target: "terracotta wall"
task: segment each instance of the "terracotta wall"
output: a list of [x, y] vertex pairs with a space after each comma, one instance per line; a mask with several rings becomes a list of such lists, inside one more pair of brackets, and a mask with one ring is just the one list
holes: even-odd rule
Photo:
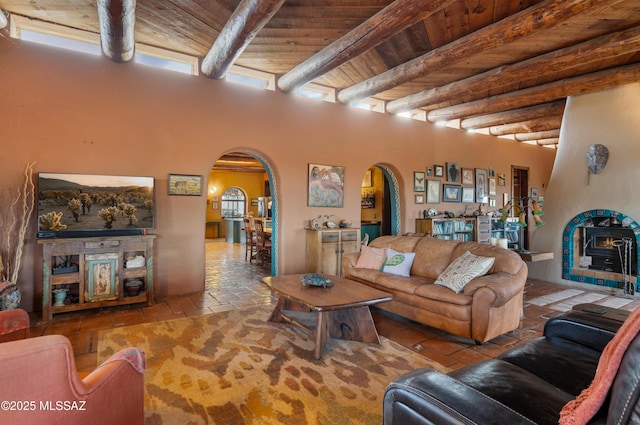
[[[2, 139], [0, 178], [3, 187], [19, 185], [25, 163], [37, 160], [35, 170], [53, 172], [148, 175], [156, 177], [156, 278], [158, 295], [195, 292], [204, 288], [204, 227], [207, 197], [168, 197], [167, 176], [170, 172], [208, 176], [212, 165], [223, 153], [240, 150], [257, 154], [271, 165], [278, 195], [279, 273], [303, 272], [304, 268], [304, 224], [320, 214], [332, 214], [358, 222], [361, 213], [360, 204], [362, 176], [372, 164], [385, 164], [393, 171], [400, 185], [402, 231], [414, 231], [414, 220], [426, 206], [414, 204], [413, 171], [424, 171], [427, 166], [453, 161], [464, 167], [494, 167], [496, 172], [509, 174], [511, 165], [530, 167], [530, 184], [540, 188], [549, 178], [556, 151], [431, 125], [423, 122], [369, 112], [337, 104], [330, 104], [276, 92], [264, 91], [213, 80], [149, 68], [135, 63], [117, 64], [104, 58], [53, 49], [11, 39], [4, 31], [0, 40], [0, 80], [3, 84], [0, 112]], [[340, 209], [306, 207], [307, 166], [310, 162], [345, 166], [345, 207]], [[20, 285], [24, 293], [24, 307], [38, 309], [41, 251], [35, 241], [35, 218], [25, 251]], [[462, 204], [436, 207], [462, 211]], [[500, 206], [501, 191], [497, 197]]]
[[[638, 184], [640, 180], [640, 122], [638, 114], [640, 110], [640, 83], [594, 93], [571, 97], [565, 109], [559, 146], [545, 201], [545, 225], [537, 231], [533, 247], [540, 250], [554, 252], [554, 260], [530, 265], [530, 275], [552, 282], [574, 284], [562, 279], [562, 233], [568, 222], [582, 212], [601, 209], [611, 209], [622, 213], [640, 223], [640, 208]], [[589, 174], [586, 164], [586, 154], [591, 144], [603, 144], [609, 149], [609, 158], [605, 169], [599, 174]]]

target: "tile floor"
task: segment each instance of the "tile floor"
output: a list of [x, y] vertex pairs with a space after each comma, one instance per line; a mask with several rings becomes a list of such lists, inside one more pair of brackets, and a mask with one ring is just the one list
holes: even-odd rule
[[[158, 299], [154, 306], [138, 305], [106, 308], [55, 315], [51, 321], [43, 322], [37, 317], [32, 317], [31, 336], [54, 334], [64, 334], [72, 341], [78, 372], [89, 372], [96, 367], [98, 334], [100, 330], [143, 323], [211, 313], [249, 306], [271, 305], [274, 301], [269, 290], [261, 283], [261, 278], [269, 272], [255, 263], [250, 264], [244, 260], [244, 246], [239, 244], [228, 244], [223, 239], [207, 240], [206, 246], [207, 264], [205, 291], [201, 293]], [[606, 293], [570, 288], [535, 280], [528, 280], [525, 290], [524, 316], [520, 328], [481, 345], [477, 345], [470, 341], [373, 309], [373, 313], [379, 333], [452, 369], [496, 356], [508, 348], [525, 340], [540, 336], [545, 320], [580, 303], [593, 303], [631, 311], [640, 304], [640, 300], [613, 296]]]

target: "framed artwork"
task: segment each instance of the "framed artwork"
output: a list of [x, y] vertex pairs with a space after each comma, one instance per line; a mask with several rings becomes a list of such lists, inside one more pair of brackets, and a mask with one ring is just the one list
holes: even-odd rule
[[474, 201], [475, 189], [472, 187], [463, 187], [462, 190], [462, 202], [465, 203], [473, 203]]
[[415, 195], [415, 203], [418, 204], [423, 204], [424, 202], [424, 195], [420, 194], [419, 195]]
[[461, 170], [461, 174], [462, 184], [465, 185], [473, 185], [474, 183], [474, 174], [473, 169], [469, 168], [462, 168]]
[[427, 180], [426, 199], [426, 203], [440, 203], [440, 180]]
[[168, 179], [168, 195], [193, 196], [201, 196], [202, 192], [202, 176], [198, 175], [169, 174]]
[[461, 174], [459, 165], [457, 163], [447, 162], [446, 165], [447, 181], [452, 182], [460, 182], [461, 180]]
[[506, 177], [504, 173], [500, 173], [499, 175], [498, 173], [498, 185], [501, 186], [505, 186], [506, 184]]
[[432, 167], [427, 167], [427, 176], [431, 177], [433, 175], [433, 171]]
[[538, 197], [538, 189], [536, 188], [531, 188], [531, 197], [536, 198]]
[[443, 184], [443, 202], [461, 202], [461, 185]]
[[372, 187], [372, 170], [370, 169], [368, 169], [365, 173], [362, 183], [362, 187]]
[[345, 167], [338, 166], [308, 163], [308, 207], [333, 207], [342, 208], [344, 203], [344, 185], [343, 187]]
[[489, 191], [489, 195], [494, 196], [496, 195], [496, 179], [494, 178], [490, 178], [488, 179]]
[[212, 208], [213, 210], [217, 210], [219, 206], [219, 203], [217, 202], [213, 202], [212, 204]]
[[491, 177], [495, 177], [495, 172], [493, 167], [489, 167], [488, 176]]
[[487, 170], [485, 169], [476, 168], [475, 172], [476, 202], [481, 203], [488, 203], [488, 179]]
[[489, 198], [489, 205], [490, 207], [494, 207], [496, 206], [496, 202], [495, 198]]
[[424, 192], [425, 190], [425, 172], [414, 172], [414, 192]]
[[444, 175], [444, 167], [441, 165], [434, 165], [434, 176], [437, 177], [443, 177]]
[[503, 207], [506, 207], [509, 201], [509, 197], [508, 193], [503, 193]]
[[108, 253], [104, 254], [85, 254], [86, 265], [87, 287], [85, 294], [85, 301], [91, 302], [114, 299], [118, 298], [118, 292], [119, 284], [117, 275], [118, 267], [118, 253]]

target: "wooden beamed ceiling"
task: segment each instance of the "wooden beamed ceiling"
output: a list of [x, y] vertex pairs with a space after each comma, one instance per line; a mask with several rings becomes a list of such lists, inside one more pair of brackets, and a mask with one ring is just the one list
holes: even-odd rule
[[15, 15], [100, 34], [104, 54], [118, 63], [132, 59], [135, 42], [199, 57], [202, 74], [212, 78], [222, 78], [233, 64], [277, 75], [278, 89], [288, 93], [310, 82], [336, 89], [338, 101], [346, 104], [360, 100], [373, 99], [386, 102], [387, 113], [424, 111], [429, 121], [539, 145], [557, 145], [566, 97], [640, 81], [640, 0], [322, 0], [96, 0], [0, 0], [0, 7], [10, 18]]

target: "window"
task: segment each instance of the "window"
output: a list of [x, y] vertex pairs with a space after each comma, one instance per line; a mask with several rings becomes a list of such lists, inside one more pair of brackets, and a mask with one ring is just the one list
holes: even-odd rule
[[225, 77], [226, 81], [227, 81], [253, 87], [275, 91], [275, 75], [260, 71], [253, 70], [234, 65], [233, 65], [227, 73]]
[[336, 91], [335, 89], [323, 86], [313, 83], [308, 83], [293, 92], [297, 95], [303, 97], [335, 103], [336, 101]]
[[246, 197], [243, 191], [239, 188], [235, 187], [231, 187], [224, 192], [221, 197], [221, 211], [222, 217], [240, 217], [244, 216], [246, 209]]
[[[100, 39], [99, 35], [91, 32], [68, 28], [53, 24], [26, 19], [18, 16], [11, 16], [11, 37], [19, 39], [34, 42], [41, 44], [101, 56], [102, 52]], [[198, 75], [198, 58], [183, 54], [136, 43], [134, 59], [135, 62], [155, 67], [188, 74]]]

